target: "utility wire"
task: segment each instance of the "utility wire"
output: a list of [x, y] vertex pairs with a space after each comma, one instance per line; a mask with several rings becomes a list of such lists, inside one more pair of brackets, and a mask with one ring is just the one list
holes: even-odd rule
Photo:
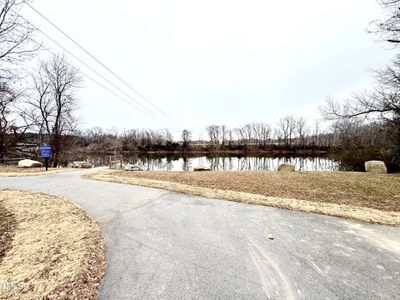
[[41, 17], [45, 20], [51, 25], [55, 28], [72, 42], [88, 55], [99, 64], [128, 87], [142, 98], [154, 108], [166, 117], [172, 121], [176, 124], [180, 126], [180, 124], [175, 120], [167, 114], [164, 111], [154, 104], [140, 93], [132, 86], [124, 80], [103, 63], [77, 42], [59, 27], [29, 3], [26, 1], [22, 1]]
[[[125, 99], [97, 80], [82, 71], [78, 69], [77, 71], [99, 86], [118, 98], [119, 99], [135, 108], [137, 110], [145, 114], [149, 117], [158, 122], [160, 122], [160, 120], [155, 118], [153, 115], [151, 115], [146, 111], [139, 107], [133, 103]], [[38, 45], [42, 46], [42, 48], [48, 52], [55, 57], [57, 57], [58, 56], [49, 49], [45, 47], [44, 47], [38, 42], [31, 38], [29, 38], [31, 41]], [[99, 76], [104, 77], [98, 74]], [[96, 74], [98, 73], [94, 71]], [[114, 85], [111, 83], [110, 83], [110, 84]]]
[[[19, 15], [23, 20], [32, 26], [35, 30], [39, 32], [49, 40], [55, 44], [66, 52], [97, 75], [103, 79], [105, 81], [127, 97], [134, 101], [137, 105], [139, 105], [142, 109], [136, 108], [142, 112], [147, 114], [147, 115], [151, 114], [153, 119], [158, 118], [158, 116], [156, 115], [146, 107], [134, 98], [128, 94], [108, 79], [86, 63], [59, 43], [37, 27], [25, 18], [23, 16]], [[31, 38], [30, 38], [34, 43], [38, 44], [38, 42], [37, 42]], [[50, 51], [49, 49], [45, 49], [46, 51]], [[87, 77], [90, 79], [88, 75], [84, 75]], [[83, 74], [82, 70], [80, 72]], [[93, 79], [90, 80], [94, 81]]]
[[[132, 102], [128, 101], [120, 96], [116, 93], [107, 87], [90, 76], [86, 74], [80, 70], [78, 70], [80, 73], [98, 85], [123, 101], [132, 106], [136, 109], [143, 112], [145, 114], [154, 120], [158, 122], [161, 122], [155, 118], [151, 115], [150, 115], [134, 104]], [[55, 55], [54, 52], [53, 55]]]

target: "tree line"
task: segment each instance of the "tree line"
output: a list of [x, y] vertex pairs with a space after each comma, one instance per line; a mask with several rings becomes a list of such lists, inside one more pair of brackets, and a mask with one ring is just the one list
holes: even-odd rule
[[325, 131], [321, 131], [318, 121], [312, 127], [308, 124], [306, 118], [302, 117], [297, 118], [289, 115], [279, 119], [278, 123], [274, 127], [266, 122], [261, 122], [249, 123], [241, 127], [231, 129], [225, 125], [211, 125], [206, 127], [209, 142], [211, 147], [215, 149], [249, 150], [253, 149], [266, 150], [273, 148], [290, 149], [300, 149], [318, 150], [327, 149], [332, 146], [332, 135]]
[[89, 152], [93, 152], [154, 151], [204, 151], [208, 152], [237, 150], [248, 151], [279, 149], [284, 150], [328, 150], [332, 145], [332, 135], [320, 130], [317, 122], [311, 130], [304, 117], [297, 119], [292, 116], [287, 116], [280, 119], [275, 129], [267, 123], [249, 123], [242, 127], [231, 129], [225, 125], [210, 125], [205, 128], [207, 139], [203, 140], [193, 140], [193, 135], [190, 130], [184, 129], [179, 137], [175, 139], [168, 129], [159, 130], [147, 129], [132, 129], [119, 132], [115, 129], [107, 130], [97, 127], [77, 132], [75, 136], [77, 146], [84, 149]]

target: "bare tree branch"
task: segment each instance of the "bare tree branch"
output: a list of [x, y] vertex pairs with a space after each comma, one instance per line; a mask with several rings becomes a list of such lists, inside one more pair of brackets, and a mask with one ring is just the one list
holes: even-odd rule
[[76, 88], [80, 87], [81, 78], [78, 73], [78, 70], [69, 64], [63, 56], [56, 56], [48, 62], [42, 62], [38, 73], [32, 77], [33, 82], [36, 93], [36, 97], [26, 102], [34, 109], [35, 113], [32, 117], [36, 121], [36, 125], [43, 140], [47, 140], [51, 145], [53, 150], [53, 164], [55, 168], [59, 161], [61, 152], [66, 145], [64, 142], [66, 137], [74, 132], [77, 128], [76, 124], [77, 122], [75, 115], [77, 105], [74, 93]]

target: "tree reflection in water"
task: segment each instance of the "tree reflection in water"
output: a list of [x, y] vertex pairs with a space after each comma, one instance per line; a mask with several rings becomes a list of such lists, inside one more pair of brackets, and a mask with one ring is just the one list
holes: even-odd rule
[[[269, 157], [265, 156], [239, 157], [223, 157], [219, 156], [213, 157], [207, 157], [167, 156], [161, 157], [146, 155], [135, 155], [126, 158], [133, 164], [138, 165], [145, 170], [154, 171], [190, 171], [199, 166], [205, 166], [217, 171], [275, 171], [281, 163], [287, 163], [294, 164], [299, 171], [335, 171], [340, 169], [340, 163], [332, 159], [324, 157]], [[109, 163], [109, 156], [94, 156], [88, 155], [86, 156], [77, 158], [77, 160], [86, 160], [91, 162], [96, 166], [107, 166]]]

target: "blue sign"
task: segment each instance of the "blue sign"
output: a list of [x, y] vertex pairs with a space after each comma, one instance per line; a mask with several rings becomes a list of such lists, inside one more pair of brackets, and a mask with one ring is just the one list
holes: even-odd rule
[[51, 146], [48, 144], [41, 144], [40, 147], [40, 157], [45, 158], [50, 158], [52, 153]]

